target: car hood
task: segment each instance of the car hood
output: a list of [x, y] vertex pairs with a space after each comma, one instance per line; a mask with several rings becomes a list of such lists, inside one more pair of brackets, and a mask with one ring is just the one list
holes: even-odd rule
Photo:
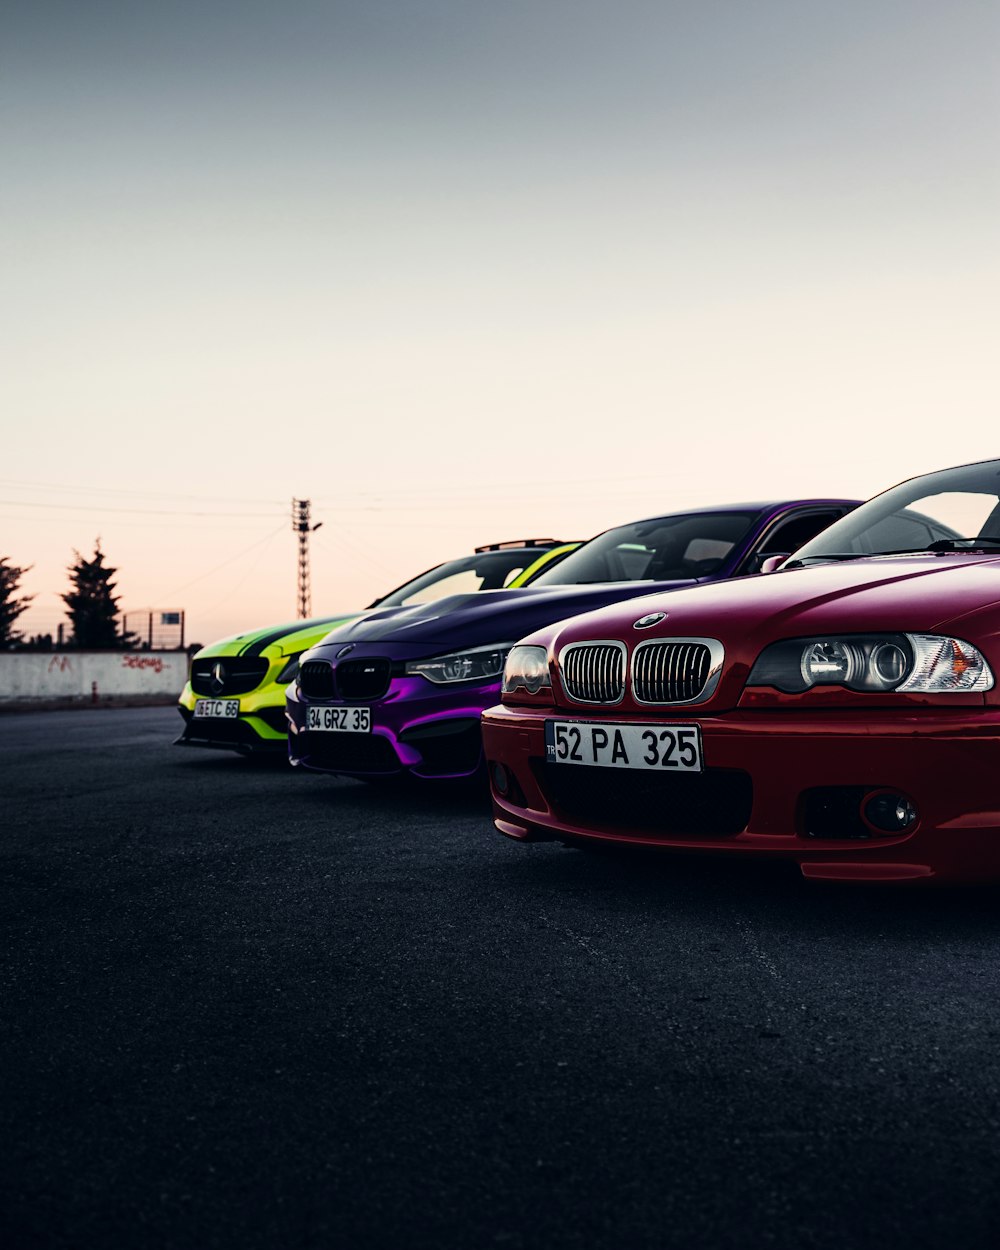
[[[710, 637], [724, 643], [727, 669], [751, 664], [764, 646], [781, 639], [831, 633], [899, 632], [954, 633], [978, 646], [984, 644], [996, 654], [1000, 637], [1000, 557], [949, 554], [899, 557], [882, 557], [804, 568], [682, 591], [667, 598], [651, 595], [564, 622], [527, 640], [560, 648], [571, 641], [620, 638], [630, 642], [659, 637]], [[664, 613], [663, 619], [649, 627], [636, 630], [634, 622], [655, 611]]]
[[321, 659], [326, 648], [339, 648], [347, 644], [394, 643], [405, 647], [408, 655], [440, 653], [445, 648], [465, 648], [513, 641], [548, 624], [627, 599], [697, 585], [691, 581], [627, 582], [545, 588], [487, 591], [447, 597], [425, 605], [374, 611], [331, 632], [311, 654]]
[[300, 652], [332, 629], [359, 616], [355, 610], [325, 617], [299, 620], [255, 629], [221, 639], [200, 649], [194, 658], [202, 658], [244, 655], [249, 656], [259, 656], [267, 650], [269, 654], [289, 654]]

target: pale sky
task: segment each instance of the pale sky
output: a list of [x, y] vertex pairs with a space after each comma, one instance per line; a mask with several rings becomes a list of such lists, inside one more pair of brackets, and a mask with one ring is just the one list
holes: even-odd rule
[[296, 562], [289, 501], [309, 497], [321, 529], [312, 547], [313, 612], [356, 609], [417, 571], [488, 541], [541, 534], [572, 538], [672, 508], [783, 496], [866, 496], [911, 474], [1000, 454], [1000, 8], [977, 0], [720, 0], [595, 3], [590, 0], [305, 0], [138, 4], [107, 0], [7, 0], [0, 17], [0, 413], [0, 555], [33, 568], [22, 588], [38, 595], [23, 628], [55, 629], [74, 547], [89, 553], [97, 536], [118, 573], [123, 609], [185, 607], [195, 641], [294, 617]]

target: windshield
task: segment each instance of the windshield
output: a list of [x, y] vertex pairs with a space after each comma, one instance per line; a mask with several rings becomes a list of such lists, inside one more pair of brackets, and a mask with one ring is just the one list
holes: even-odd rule
[[531, 582], [532, 587], [627, 581], [692, 580], [715, 573], [748, 534], [761, 513], [755, 511], [709, 513], [685, 513], [637, 522], [607, 531], [591, 540]]
[[370, 607], [408, 606], [431, 602], [446, 596], [503, 588], [548, 549], [534, 547], [521, 547], [478, 553], [438, 565], [377, 600]]
[[933, 550], [958, 550], [974, 548], [976, 541], [987, 546], [1000, 544], [1000, 461], [994, 460], [926, 475], [901, 483], [859, 507], [799, 549], [785, 567], [793, 567], [806, 563], [882, 554]]

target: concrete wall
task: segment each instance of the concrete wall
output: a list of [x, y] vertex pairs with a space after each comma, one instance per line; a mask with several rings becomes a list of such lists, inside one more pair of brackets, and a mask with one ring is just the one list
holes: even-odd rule
[[187, 678], [188, 658], [185, 652], [87, 652], [73, 651], [0, 653], [0, 704], [39, 701], [101, 701], [120, 698], [136, 700], [146, 697], [157, 699], [179, 695]]

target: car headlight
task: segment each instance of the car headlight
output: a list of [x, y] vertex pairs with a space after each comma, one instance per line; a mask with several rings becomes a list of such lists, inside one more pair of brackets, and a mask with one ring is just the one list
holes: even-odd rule
[[505, 656], [511, 644], [505, 643], [471, 650], [451, 653], [427, 659], [407, 662], [405, 672], [410, 675], [419, 675], [437, 684], [446, 684], [499, 677], [503, 670]]
[[275, 680], [277, 683], [285, 685], [289, 684], [296, 679], [298, 672], [299, 660], [302, 653], [295, 653], [289, 657], [281, 670]]
[[969, 643], [951, 637], [917, 634], [851, 635], [788, 640], [768, 646], [757, 659], [746, 683], [750, 686], [769, 686], [791, 693], [799, 693], [818, 685], [836, 685], [859, 691], [923, 693], [981, 692], [993, 688], [994, 677], [983, 655]]
[[531, 645], [517, 645], [510, 651], [505, 664], [502, 693], [514, 693], [519, 690], [523, 690], [530, 694], [537, 694], [539, 690], [551, 687], [546, 647]]

